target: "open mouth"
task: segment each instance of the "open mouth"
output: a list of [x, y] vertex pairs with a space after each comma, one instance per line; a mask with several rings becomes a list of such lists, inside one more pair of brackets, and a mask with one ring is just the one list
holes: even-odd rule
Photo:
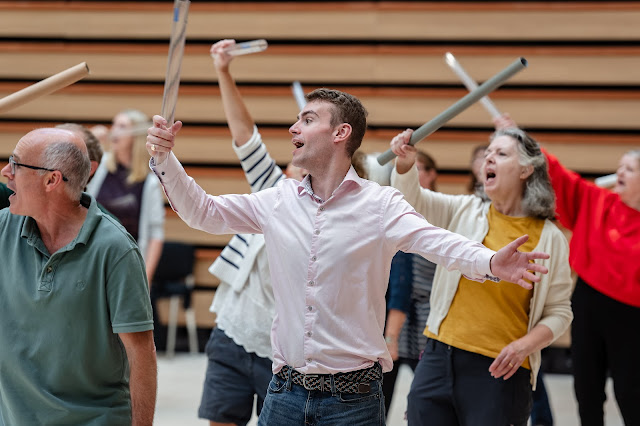
[[485, 182], [489, 182], [496, 178], [496, 174], [493, 172], [487, 172]]
[[300, 141], [295, 140], [293, 141], [292, 141], [295, 147], [298, 148], [302, 148], [300, 147], [305, 146], [303, 145], [305, 144]]

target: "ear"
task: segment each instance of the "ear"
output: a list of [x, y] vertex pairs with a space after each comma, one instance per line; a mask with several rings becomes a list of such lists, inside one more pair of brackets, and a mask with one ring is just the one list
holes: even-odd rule
[[336, 127], [333, 133], [334, 139], [334, 143], [339, 143], [347, 141], [351, 135], [352, 131], [351, 125], [347, 123], [342, 123]]
[[90, 161], [90, 177], [93, 176], [93, 175], [97, 169], [99, 165], [100, 164], [96, 161]]
[[534, 169], [533, 165], [529, 164], [529, 165], [523, 167], [522, 171], [520, 176], [521, 180], [526, 180], [533, 173]]
[[46, 192], [51, 192], [55, 190], [64, 183], [61, 172], [56, 170], [50, 173], [46, 178], [44, 182]]

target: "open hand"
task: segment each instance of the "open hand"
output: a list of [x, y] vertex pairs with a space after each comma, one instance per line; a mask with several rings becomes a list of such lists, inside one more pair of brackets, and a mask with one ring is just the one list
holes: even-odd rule
[[541, 277], [535, 274], [537, 272], [541, 274], [547, 274], [548, 270], [545, 266], [530, 262], [539, 259], [549, 259], [549, 254], [541, 252], [528, 252], [530, 253], [519, 252], [517, 249], [529, 239], [528, 235], [524, 235], [513, 241], [501, 249], [491, 258], [490, 267], [493, 275], [505, 281], [511, 282], [519, 285], [526, 289], [533, 289], [532, 284], [526, 281], [539, 282]]

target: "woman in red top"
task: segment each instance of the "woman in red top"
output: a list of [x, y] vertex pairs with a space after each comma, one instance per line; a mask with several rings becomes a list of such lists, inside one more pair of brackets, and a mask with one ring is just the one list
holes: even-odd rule
[[[572, 328], [572, 352], [575, 390], [582, 425], [603, 425], [603, 406], [606, 397], [604, 389], [608, 371], [613, 378], [615, 394], [625, 425], [640, 425], [640, 339], [638, 335], [640, 326], [640, 148], [628, 152], [621, 158], [617, 173], [617, 182], [612, 192], [583, 179], [576, 173], [564, 168], [555, 156], [543, 150], [548, 160], [551, 182], [557, 197], [557, 217], [562, 225], [572, 231], [569, 261], [579, 277], [572, 299], [574, 318]], [[496, 126], [507, 127], [516, 125], [507, 115], [496, 122]]]

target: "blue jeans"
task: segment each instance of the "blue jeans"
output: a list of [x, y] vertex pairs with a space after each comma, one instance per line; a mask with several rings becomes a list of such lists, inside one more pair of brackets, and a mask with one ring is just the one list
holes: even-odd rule
[[290, 379], [284, 380], [274, 375], [269, 385], [266, 398], [258, 422], [258, 426], [318, 426], [325, 425], [338, 426], [342, 425], [355, 426], [385, 426], [384, 399], [381, 380], [371, 382], [371, 391], [367, 393], [353, 394], [338, 392], [332, 384], [333, 392], [309, 391], [301, 386], [292, 383]]

